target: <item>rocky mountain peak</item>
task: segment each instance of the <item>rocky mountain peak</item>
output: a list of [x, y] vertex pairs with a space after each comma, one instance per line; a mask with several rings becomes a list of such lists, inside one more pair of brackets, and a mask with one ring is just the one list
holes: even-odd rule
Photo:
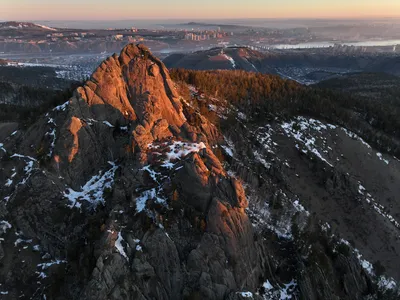
[[88, 106], [94, 106], [107, 104], [118, 110], [125, 119], [140, 122], [143, 127], [150, 130], [158, 120], [165, 119], [170, 125], [174, 125], [180, 127], [185, 121], [178, 95], [169, 76], [168, 71], [164, 65], [159, 59], [152, 55], [148, 48], [142, 45], [134, 45], [130, 44], [123, 48], [119, 56], [115, 55], [111, 56], [100, 65], [83, 87], [78, 89], [78, 95], [87, 102]]
[[[215, 126], [206, 119], [198, 115], [200, 127], [192, 126], [187, 122], [183, 108], [183, 103], [174, 85], [164, 64], [157, 58], [144, 45], [129, 45], [122, 49], [120, 55], [114, 55], [105, 60], [97, 69], [83, 86], [78, 88], [69, 102], [65, 104], [64, 110], [69, 116], [60, 118], [59, 113], [53, 112], [49, 114], [61, 119], [55, 123], [63, 122], [62, 130], [65, 140], [61, 143], [56, 143], [54, 147], [54, 153], [59, 156], [61, 165], [63, 170], [68, 170], [67, 174], [75, 174], [75, 178], [84, 178], [84, 174], [93, 172], [93, 166], [100, 164], [107, 165], [107, 161], [129, 157], [133, 152], [144, 166], [148, 160], [148, 147], [153, 143], [159, 143], [174, 140], [187, 140], [194, 143], [206, 143], [219, 138], [219, 134]], [[128, 135], [121, 135], [121, 131], [128, 133]], [[90, 164], [84, 163], [88, 160], [92, 160]], [[99, 139], [92, 138], [99, 135]]]
[[[9, 204], [0, 207], [0, 212], [6, 225], [19, 230], [16, 234], [36, 243], [35, 252], [24, 257], [18, 257], [11, 230], [0, 246], [0, 254], [5, 248], [3, 257], [35, 262], [24, 267], [24, 276], [37, 278], [37, 266], [46, 265], [53, 272], [43, 273], [41, 282], [53, 282], [56, 292], [44, 289], [40, 292], [55, 300], [60, 291], [67, 291], [70, 299], [120, 299], [123, 294], [141, 298], [169, 299], [192, 298], [200, 292], [218, 300], [236, 292], [245, 285], [255, 289], [258, 283], [259, 270], [248, 275], [247, 268], [256, 268], [256, 252], [251, 225], [245, 210], [248, 205], [244, 190], [239, 180], [227, 174], [221, 162], [213, 152], [212, 144], [219, 139], [220, 134], [216, 127], [179, 96], [165, 66], [142, 45], [127, 45], [119, 55], [113, 55], [101, 64], [84, 86], [77, 89], [69, 101], [51, 110], [25, 132], [18, 145], [14, 144], [18, 136], [1, 145], [1, 154], [10, 158], [3, 166], [2, 177], [14, 177], [0, 194]], [[17, 287], [16, 273], [0, 284], [7, 287], [11, 299], [17, 297], [21, 289], [31, 295], [37, 287], [29, 284]], [[68, 281], [63, 266], [73, 269], [72, 273], [84, 271], [86, 278], [77, 289], [61, 288]], [[1, 279], [10, 271], [8, 267], [0, 270]], [[62, 265], [58, 270], [51, 268], [53, 264]], [[67, 279], [55, 283], [54, 277]], [[33, 226], [29, 220], [35, 220]]]

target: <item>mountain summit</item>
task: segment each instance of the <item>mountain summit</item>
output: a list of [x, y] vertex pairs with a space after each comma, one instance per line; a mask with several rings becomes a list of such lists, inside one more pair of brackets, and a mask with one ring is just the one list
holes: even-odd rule
[[[21, 295], [44, 295], [48, 298], [110, 299], [133, 298], [176, 299], [204, 294], [211, 298], [219, 299], [237, 291], [244, 285], [256, 290], [260, 273], [257, 267], [257, 255], [250, 222], [245, 212], [247, 202], [241, 182], [227, 174], [211, 148], [220, 138], [215, 126], [202, 116], [198, 115], [199, 127], [188, 124], [183, 111], [183, 105], [165, 66], [143, 46], [128, 45], [120, 53], [105, 60], [83, 86], [77, 89], [74, 96], [67, 102], [49, 112], [24, 133], [15, 133], [2, 147], [2, 157], [11, 157], [3, 165], [2, 175], [9, 178], [1, 194], [5, 200], [2, 209], [3, 227], [2, 261], [6, 263], [1, 270], [2, 288], [7, 290], [10, 300]], [[255, 270], [250, 274], [246, 271], [250, 268]]]
[[[280, 114], [266, 115], [272, 122], [259, 125], [230, 101], [218, 98], [226, 88], [239, 89], [243, 80], [261, 88], [261, 79], [268, 83], [268, 89], [298, 91], [296, 84], [274, 77], [265, 79], [264, 75], [234, 71], [193, 74], [189, 77], [208, 83], [204, 78], [225, 80], [211, 96], [194, 86], [172, 81], [166, 66], [143, 45], [127, 45], [121, 52], [106, 59], [83, 85], [76, 89], [70, 99], [39, 117], [33, 125], [6, 134], [1, 131], [0, 156], [1, 161], [0, 178], [0, 293], [4, 299], [155, 299], [343, 299], [376, 299], [395, 290], [398, 272], [388, 261], [396, 261], [398, 248], [396, 237], [399, 224], [374, 195], [384, 200], [397, 191], [397, 160], [374, 150], [360, 137], [341, 126], [303, 116], [284, 119]], [[381, 175], [373, 180], [367, 174], [381, 167]], [[382, 190], [371, 190], [372, 186], [382, 186]], [[374, 256], [383, 261], [368, 262]], [[290, 96], [290, 105], [297, 105]], [[255, 113], [262, 107], [254, 105]], [[374, 245], [366, 247], [365, 240]]]

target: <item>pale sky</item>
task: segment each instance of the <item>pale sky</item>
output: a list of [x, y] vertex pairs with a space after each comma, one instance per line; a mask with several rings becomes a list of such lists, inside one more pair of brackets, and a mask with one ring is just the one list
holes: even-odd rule
[[400, 0], [240, 0], [199, 0], [195, 1], [183, 0], [61, 0], [0, 0], [0, 20], [115, 20], [140, 18], [145, 19], [149, 18], [158, 19], [172, 19], [179, 18], [183, 19], [226, 18], [352, 18], [375, 17], [400, 17]]

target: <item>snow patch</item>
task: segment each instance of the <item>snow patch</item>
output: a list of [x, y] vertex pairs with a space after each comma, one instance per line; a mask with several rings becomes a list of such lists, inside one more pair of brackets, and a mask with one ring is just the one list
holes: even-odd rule
[[45, 263], [38, 264], [37, 267], [38, 267], [42, 270], [45, 270], [49, 268], [54, 265], [57, 265], [61, 264], [66, 263], [68, 262], [65, 260], [57, 260], [59, 259], [55, 260]]
[[234, 59], [230, 56], [226, 54], [221, 55], [228, 60], [228, 62], [229, 60], [231, 64], [234, 69], [236, 68], [236, 63]]
[[273, 289], [273, 287], [269, 281], [268, 279], [263, 285], [263, 288], [267, 290], [269, 290]]
[[388, 213], [386, 212], [386, 208], [375, 200], [370, 193], [368, 193], [363, 185], [359, 181], [358, 193], [363, 196], [365, 196], [365, 201], [372, 206], [372, 207], [377, 213], [385, 218], [387, 218], [393, 225], [399, 229], [400, 229], [400, 223], [396, 221], [394, 217]]
[[385, 291], [389, 290], [393, 290], [396, 289], [397, 285], [393, 278], [389, 278], [389, 279], [384, 276], [380, 276], [379, 280], [378, 281], [378, 286], [381, 290]]
[[2, 234], [6, 233], [7, 230], [12, 228], [12, 225], [8, 222], [4, 220], [0, 221], [0, 234]]
[[384, 161], [388, 166], [389, 162], [387, 159], [384, 159], [382, 153], [377, 152], [379, 153], [376, 154], [378, 158], [382, 161]]
[[246, 121], [248, 119], [246, 115], [242, 112], [239, 111], [237, 115], [239, 119]]
[[333, 168], [333, 165], [323, 157], [317, 148], [316, 142], [316, 138], [307, 133], [311, 130], [318, 132], [322, 134], [322, 130], [333, 129], [337, 127], [331, 124], [326, 125], [319, 121], [311, 118], [307, 119], [303, 117], [297, 117], [295, 121], [293, 121], [281, 124], [281, 128], [282, 128], [288, 137], [293, 137], [303, 145], [306, 149], [300, 149], [299, 145], [296, 145], [296, 149], [297, 148], [306, 154], [310, 152]]
[[[23, 170], [25, 172], [25, 176], [23, 178], [16, 186], [23, 185], [27, 182], [31, 175], [33, 170], [34, 170], [34, 163], [38, 161], [34, 158], [29, 156], [25, 156], [20, 154], [14, 154], [10, 157], [13, 158], [17, 158], [24, 159], [25, 161], [25, 166]], [[11, 179], [16, 175], [15, 168], [13, 169], [14, 173], [11, 177]], [[11, 197], [6, 197], [7, 199], [5, 199], [6, 201]]]
[[63, 193], [64, 197], [70, 201], [70, 205], [67, 205], [71, 208], [75, 207], [80, 208], [82, 204], [77, 201], [87, 201], [95, 207], [100, 203], [104, 203], [104, 189], [111, 189], [113, 185], [115, 173], [118, 168], [116, 164], [112, 162], [107, 162], [113, 167], [104, 173], [103, 175], [101, 170], [98, 175], [93, 176], [81, 189], [81, 191], [76, 191], [70, 188], [68, 188], [66, 192]]
[[237, 294], [238, 294], [244, 298], [253, 298], [253, 293], [249, 292], [237, 292]]
[[166, 205], [166, 200], [160, 197], [159, 198], [158, 192], [156, 188], [151, 188], [153, 189], [147, 190], [142, 192], [139, 197], [136, 198], [136, 210], [138, 214], [144, 210], [145, 210], [147, 201], [153, 199], [158, 203]]
[[24, 243], [27, 244], [32, 243], [33, 240], [31, 239], [25, 239], [19, 238], [14, 242], [14, 246], [16, 247], [19, 246], [19, 245]]
[[53, 139], [52, 140], [50, 147], [50, 150], [48, 154], [47, 155], [48, 157], [52, 157], [55, 146], [56, 138], [56, 123], [53, 118], [49, 117], [48, 118], [48, 124], [52, 124], [53, 125], [49, 132], [46, 132], [45, 136], [49, 136]]
[[125, 240], [122, 237], [121, 232], [119, 232], [118, 235], [118, 237], [116, 241], [115, 242], [115, 247], [120, 254], [128, 261], [129, 261], [128, 257], [121, 242]]
[[277, 299], [281, 300], [298, 299], [297, 295], [298, 293], [297, 282], [293, 279], [289, 283], [285, 284], [283, 284], [283, 286], [274, 287], [268, 280], [263, 284], [264, 292], [262, 295], [263, 300], [268, 300]]
[[254, 153], [253, 153], [256, 160], [260, 162], [266, 169], [270, 169], [272, 165], [272, 164], [266, 161], [263, 157], [258, 151], [254, 151]]
[[372, 147], [360, 137], [358, 135], [351, 131], [345, 128], [341, 127], [341, 128], [346, 134], [348, 136], [351, 138], [359, 141], [363, 144], [369, 149], [372, 149]]
[[254, 133], [254, 134], [263, 147], [268, 152], [272, 154], [275, 154], [274, 149], [275, 151], [274, 147], [278, 145], [272, 141], [272, 134], [275, 132], [269, 124], [263, 127], [259, 127]]
[[105, 121], [101, 122], [111, 128], [115, 127], [111, 124], [111, 123], [107, 121]]
[[296, 210], [300, 212], [304, 212], [306, 215], [307, 216], [311, 215], [310, 214], [304, 207], [304, 206], [300, 204], [299, 200], [296, 200], [292, 203]]
[[69, 101], [68, 101], [64, 103], [55, 107], [54, 109], [53, 107], [53, 111], [65, 111], [68, 105], [69, 105]]
[[235, 150], [234, 143], [228, 138], [224, 136], [224, 139], [227, 145], [221, 145], [221, 146], [228, 156], [229, 155], [230, 157], [234, 157], [234, 154]]
[[[159, 183], [158, 178], [157, 180], [157, 176], [163, 175], [162, 174], [153, 170], [150, 165], [148, 165], [139, 170], [142, 170], [147, 171], [152, 179], [157, 183]], [[168, 168], [169, 168], [169, 166], [165, 166]]]
[[173, 161], [179, 160], [192, 153], [197, 153], [201, 150], [207, 148], [203, 142], [199, 143], [194, 143], [178, 141], [172, 141], [174, 142], [169, 142], [158, 144], [149, 144], [148, 146], [151, 151], [155, 151], [153, 153], [160, 156], [164, 158], [161, 162], [166, 166], [170, 168], [170, 163]]

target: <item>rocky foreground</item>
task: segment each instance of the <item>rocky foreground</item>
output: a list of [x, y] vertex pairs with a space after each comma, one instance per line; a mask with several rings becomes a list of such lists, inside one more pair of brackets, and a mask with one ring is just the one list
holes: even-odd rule
[[[253, 129], [246, 127], [245, 118], [238, 119], [237, 128], [227, 136], [218, 126], [180, 96], [164, 65], [143, 46], [130, 45], [102, 63], [87, 82], [76, 90], [72, 98], [48, 112], [26, 131], [3, 128], [0, 143], [1, 166], [0, 171], [0, 293], [4, 299], [244, 299], [384, 299], [378, 297], [395, 297], [396, 282], [389, 277], [379, 276], [353, 245], [333, 234], [325, 218], [308, 212], [293, 195], [301, 192], [301, 188], [288, 186], [288, 175], [282, 176], [282, 167], [271, 166], [266, 160], [276, 149], [264, 149], [265, 155], [253, 150], [263, 142], [276, 146], [269, 138], [274, 134], [266, 127], [255, 136]], [[334, 166], [327, 160], [317, 156], [313, 148], [299, 150], [311, 156], [312, 166], [321, 178], [330, 178], [331, 192], [339, 187], [350, 190], [351, 184], [329, 169]], [[294, 129], [294, 124], [286, 123], [279, 127], [286, 139], [296, 137], [299, 143], [311, 147]], [[397, 224], [389, 220], [385, 223], [394, 236]], [[281, 165], [286, 163], [280, 155], [275, 154]], [[271, 212], [264, 211], [267, 198]], [[318, 123], [312, 121], [310, 127], [318, 127]], [[368, 197], [366, 190], [357, 189]], [[217, 111], [223, 120], [223, 111]], [[286, 154], [296, 160], [293, 153]], [[391, 271], [390, 277], [399, 275]]]

